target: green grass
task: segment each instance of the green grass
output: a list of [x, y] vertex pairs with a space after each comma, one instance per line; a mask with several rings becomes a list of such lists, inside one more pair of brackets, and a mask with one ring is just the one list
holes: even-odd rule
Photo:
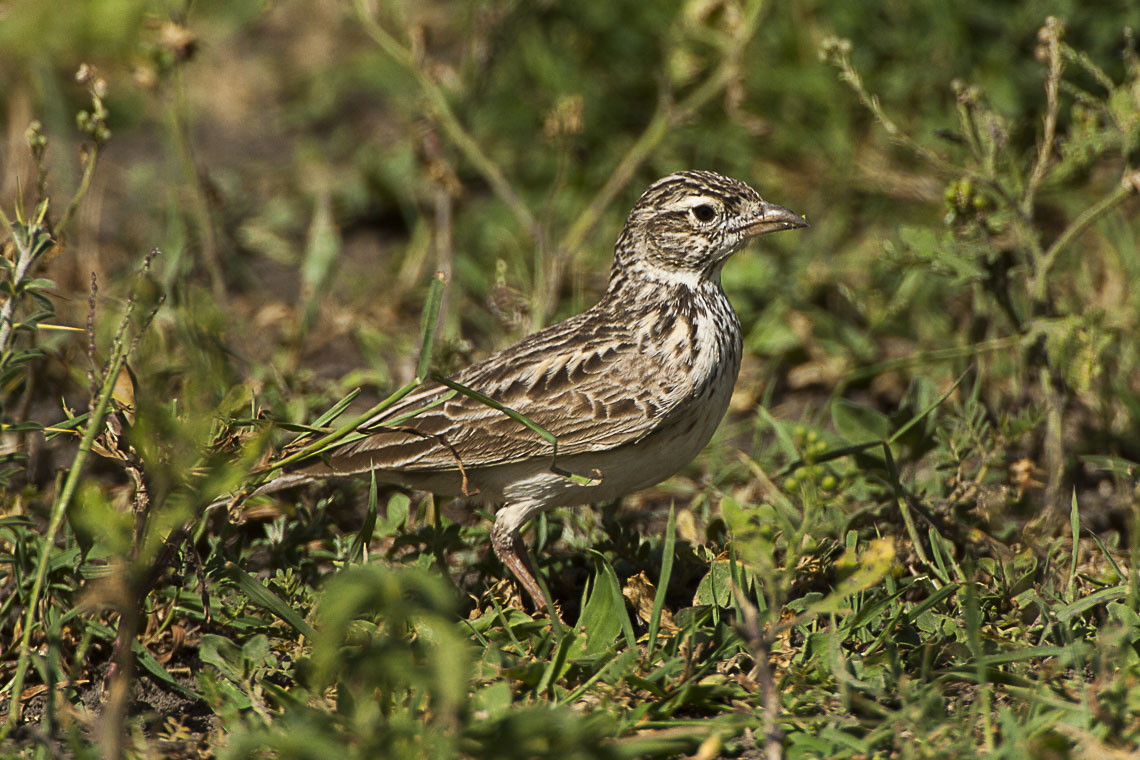
[[[1090, 11], [1074, 3], [1032, 2], [998, 13], [986, 5], [718, 2], [411, 5], [203, 3], [172, 11], [138, 0], [107, 0], [108, 25], [22, 3], [0, 25], [0, 110], [6, 115], [0, 191], [6, 271], [0, 298], [0, 754], [16, 757], [786, 757], [790, 758], [1095, 757], [1140, 750], [1140, 672], [1136, 462], [1140, 461], [1139, 66], [1123, 2]], [[737, 256], [723, 276], [746, 330], [744, 366], [729, 416], [709, 449], [674, 479], [615, 504], [551, 512], [526, 532], [567, 627], [526, 610], [488, 547], [489, 515], [367, 482], [331, 484], [226, 510], [215, 500], [264, 478], [271, 451], [305, 435], [317, 450], [432, 373], [445, 374], [593, 301], [604, 285], [612, 240], [641, 188], [677, 168], [710, 168], [737, 176], [812, 220], [812, 228]]]

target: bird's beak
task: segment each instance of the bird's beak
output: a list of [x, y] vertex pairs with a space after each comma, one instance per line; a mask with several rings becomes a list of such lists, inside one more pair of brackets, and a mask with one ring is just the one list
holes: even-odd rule
[[776, 231], [808, 227], [808, 223], [804, 217], [784, 207], [772, 203], [761, 202], [760, 214], [756, 220], [745, 226], [743, 230], [748, 237], [754, 237]]

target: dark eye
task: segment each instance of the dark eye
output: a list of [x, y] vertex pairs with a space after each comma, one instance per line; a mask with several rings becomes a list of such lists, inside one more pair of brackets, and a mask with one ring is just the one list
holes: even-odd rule
[[696, 219], [702, 222], [708, 222], [713, 220], [716, 215], [716, 212], [713, 206], [707, 204], [704, 204], [693, 207], [691, 210]]

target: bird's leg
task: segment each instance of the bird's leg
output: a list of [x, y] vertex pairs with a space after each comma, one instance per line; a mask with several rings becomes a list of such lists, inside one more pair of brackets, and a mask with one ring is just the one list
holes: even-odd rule
[[546, 608], [552, 619], [560, 619], [556, 610], [547, 606], [546, 599], [536, 577], [536, 572], [527, 546], [521, 534], [521, 528], [532, 513], [540, 511], [531, 505], [514, 505], [498, 510], [491, 534], [492, 545], [496, 555], [528, 593], [536, 609]]
[[500, 533], [497, 522], [492, 531], [492, 542], [496, 555], [527, 591], [537, 609], [545, 606], [544, 596], [535, 576], [535, 572], [526, 543], [522, 537], [520, 530], [516, 529], [507, 534]]

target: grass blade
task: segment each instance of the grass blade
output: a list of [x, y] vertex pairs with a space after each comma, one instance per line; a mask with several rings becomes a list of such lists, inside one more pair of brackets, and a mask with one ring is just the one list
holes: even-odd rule
[[225, 574], [254, 604], [273, 613], [311, 641], [315, 639], [316, 633], [312, 626], [282, 599], [271, 591], [261, 582], [231, 562], [226, 565]]
[[1076, 489], [1074, 488], [1071, 495], [1070, 526], [1072, 543], [1071, 556], [1071, 561], [1066, 594], [1069, 599], [1072, 599], [1077, 573], [1080, 531], [1080, 523], [1077, 499], [1076, 494]]
[[671, 503], [666, 529], [661, 571], [656, 591], [649, 625], [647, 651], [647, 657], [651, 658], [656, 647], [656, 640], [660, 627], [661, 614], [663, 609], [673, 565], [676, 538], [675, 505]]
[[375, 470], [371, 470], [371, 474], [367, 510], [364, 521], [360, 529], [356, 534], [349, 551], [349, 564], [358, 564], [362, 562], [365, 550], [371, 540], [377, 518], [377, 506], [378, 500], [377, 483]]
[[437, 272], [431, 282], [421, 319], [421, 349], [416, 371], [416, 378], [419, 383], [427, 378], [430, 366], [433, 345], [442, 299], [442, 294], [445, 281], [443, 272]]

